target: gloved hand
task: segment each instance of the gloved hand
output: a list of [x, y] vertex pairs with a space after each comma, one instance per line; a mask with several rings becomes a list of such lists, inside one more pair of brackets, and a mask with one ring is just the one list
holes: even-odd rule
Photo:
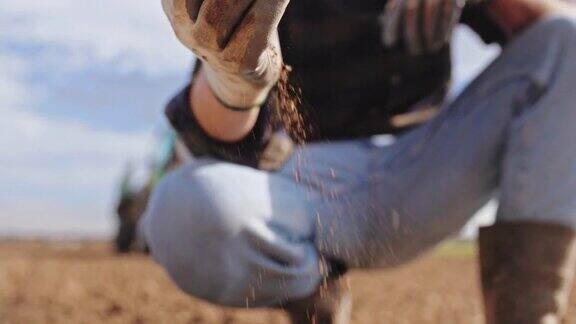
[[256, 107], [264, 103], [270, 90], [278, 80], [282, 65], [282, 59], [277, 30], [278, 25], [290, 0], [162, 0], [163, 7], [179, 40], [203, 61], [203, 69], [209, 84], [217, 98], [225, 105], [239, 109]]
[[453, 32], [460, 19], [466, 0], [389, 0], [382, 15], [381, 20], [383, 31], [383, 39], [385, 46], [390, 47], [397, 45], [400, 40], [403, 40], [408, 52], [412, 55], [418, 55], [436, 52], [449, 42]]

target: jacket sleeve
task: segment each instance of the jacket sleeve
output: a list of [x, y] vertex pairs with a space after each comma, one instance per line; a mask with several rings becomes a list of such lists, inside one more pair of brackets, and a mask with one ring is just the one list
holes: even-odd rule
[[212, 138], [201, 128], [192, 111], [190, 104], [190, 93], [191, 85], [188, 85], [175, 96], [168, 104], [165, 111], [166, 115], [172, 126], [177, 132], [179, 136], [194, 157], [212, 157], [220, 160], [253, 167], [258, 167], [260, 159], [268, 143], [272, 133], [272, 126], [269, 116], [269, 110], [266, 108], [261, 109], [260, 115], [254, 127], [250, 133], [241, 140], [236, 142], [223, 142]]
[[488, 1], [482, 0], [478, 1], [471, 1], [464, 9], [461, 22], [467, 25], [479, 35], [485, 43], [489, 44], [492, 43], [497, 43], [504, 46], [508, 41], [509, 38], [504, 29], [489, 12], [488, 5]]

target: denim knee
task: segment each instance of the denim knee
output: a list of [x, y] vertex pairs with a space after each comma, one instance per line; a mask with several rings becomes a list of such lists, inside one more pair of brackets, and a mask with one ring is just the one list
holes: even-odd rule
[[309, 241], [290, 241], [274, 231], [255, 210], [242, 205], [243, 199], [235, 199], [230, 190], [230, 179], [225, 174], [237, 166], [215, 165], [187, 166], [167, 176], [156, 188], [142, 224], [153, 257], [166, 271], [177, 286], [188, 294], [212, 303], [234, 307], [267, 306], [279, 303], [285, 300], [305, 296], [315, 290], [321, 280], [316, 250]]
[[187, 293], [214, 303], [226, 304], [225, 295], [232, 284], [231, 280], [235, 276], [228, 265], [230, 256], [226, 252], [236, 229], [234, 224], [227, 222], [214, 200], [214, 196], [210, 192], [205, 179], [197, 175], [189, 168], [183, 168], [169, 175], [159, 183], [153, 194], [142, 223], [143, 230], [150, 247], [153, 258], [163, 267], [171, 278], [181, 289]]

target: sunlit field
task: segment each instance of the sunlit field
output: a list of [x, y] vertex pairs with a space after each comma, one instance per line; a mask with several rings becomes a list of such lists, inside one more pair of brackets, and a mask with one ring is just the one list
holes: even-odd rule
[[[255, 311], [220, 309], [192, 299], [177, 290], [170, 282], [161, 269], [146, 257], [141, 255], [119, 256], [112, 254], [108, 245], [103, 243], [75, 243], [15, 242], [0, 243], [0, 323], [7, 323], [123, 323], [287, 323], [282, 313], [274, 311]], [[474, 245], [466, 242], [452, 242], [442, 246], [434, 252], [402, 268], [384, 271], [355, 272], [350, 275], [349, 283], [352, 287], [354, 296], [353, 323], [482, 323], [481, 304], [477, 280]], [[572, 300], [572, 314], [576, 314], [576, 301]]]

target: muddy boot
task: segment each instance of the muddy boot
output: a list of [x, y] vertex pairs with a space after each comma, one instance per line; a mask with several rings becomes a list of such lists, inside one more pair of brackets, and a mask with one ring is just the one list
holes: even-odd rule
[[499, 223], [491, 227], [481, 228], [479, 236], [479, 250], [482, 286], [484, 296], [486, 324], [563, 324], [574, 275], [576, 258], [575, 231], [564, 226], [529, 223]]
[[348, 324], [350, 320], [352, 307], [352, 301], [349, 289], [342, 279], [331, 279], [324, 284], [318, 291], [309, 297], [286, 304], [284, 308], [288, 314], [292, 324]]

